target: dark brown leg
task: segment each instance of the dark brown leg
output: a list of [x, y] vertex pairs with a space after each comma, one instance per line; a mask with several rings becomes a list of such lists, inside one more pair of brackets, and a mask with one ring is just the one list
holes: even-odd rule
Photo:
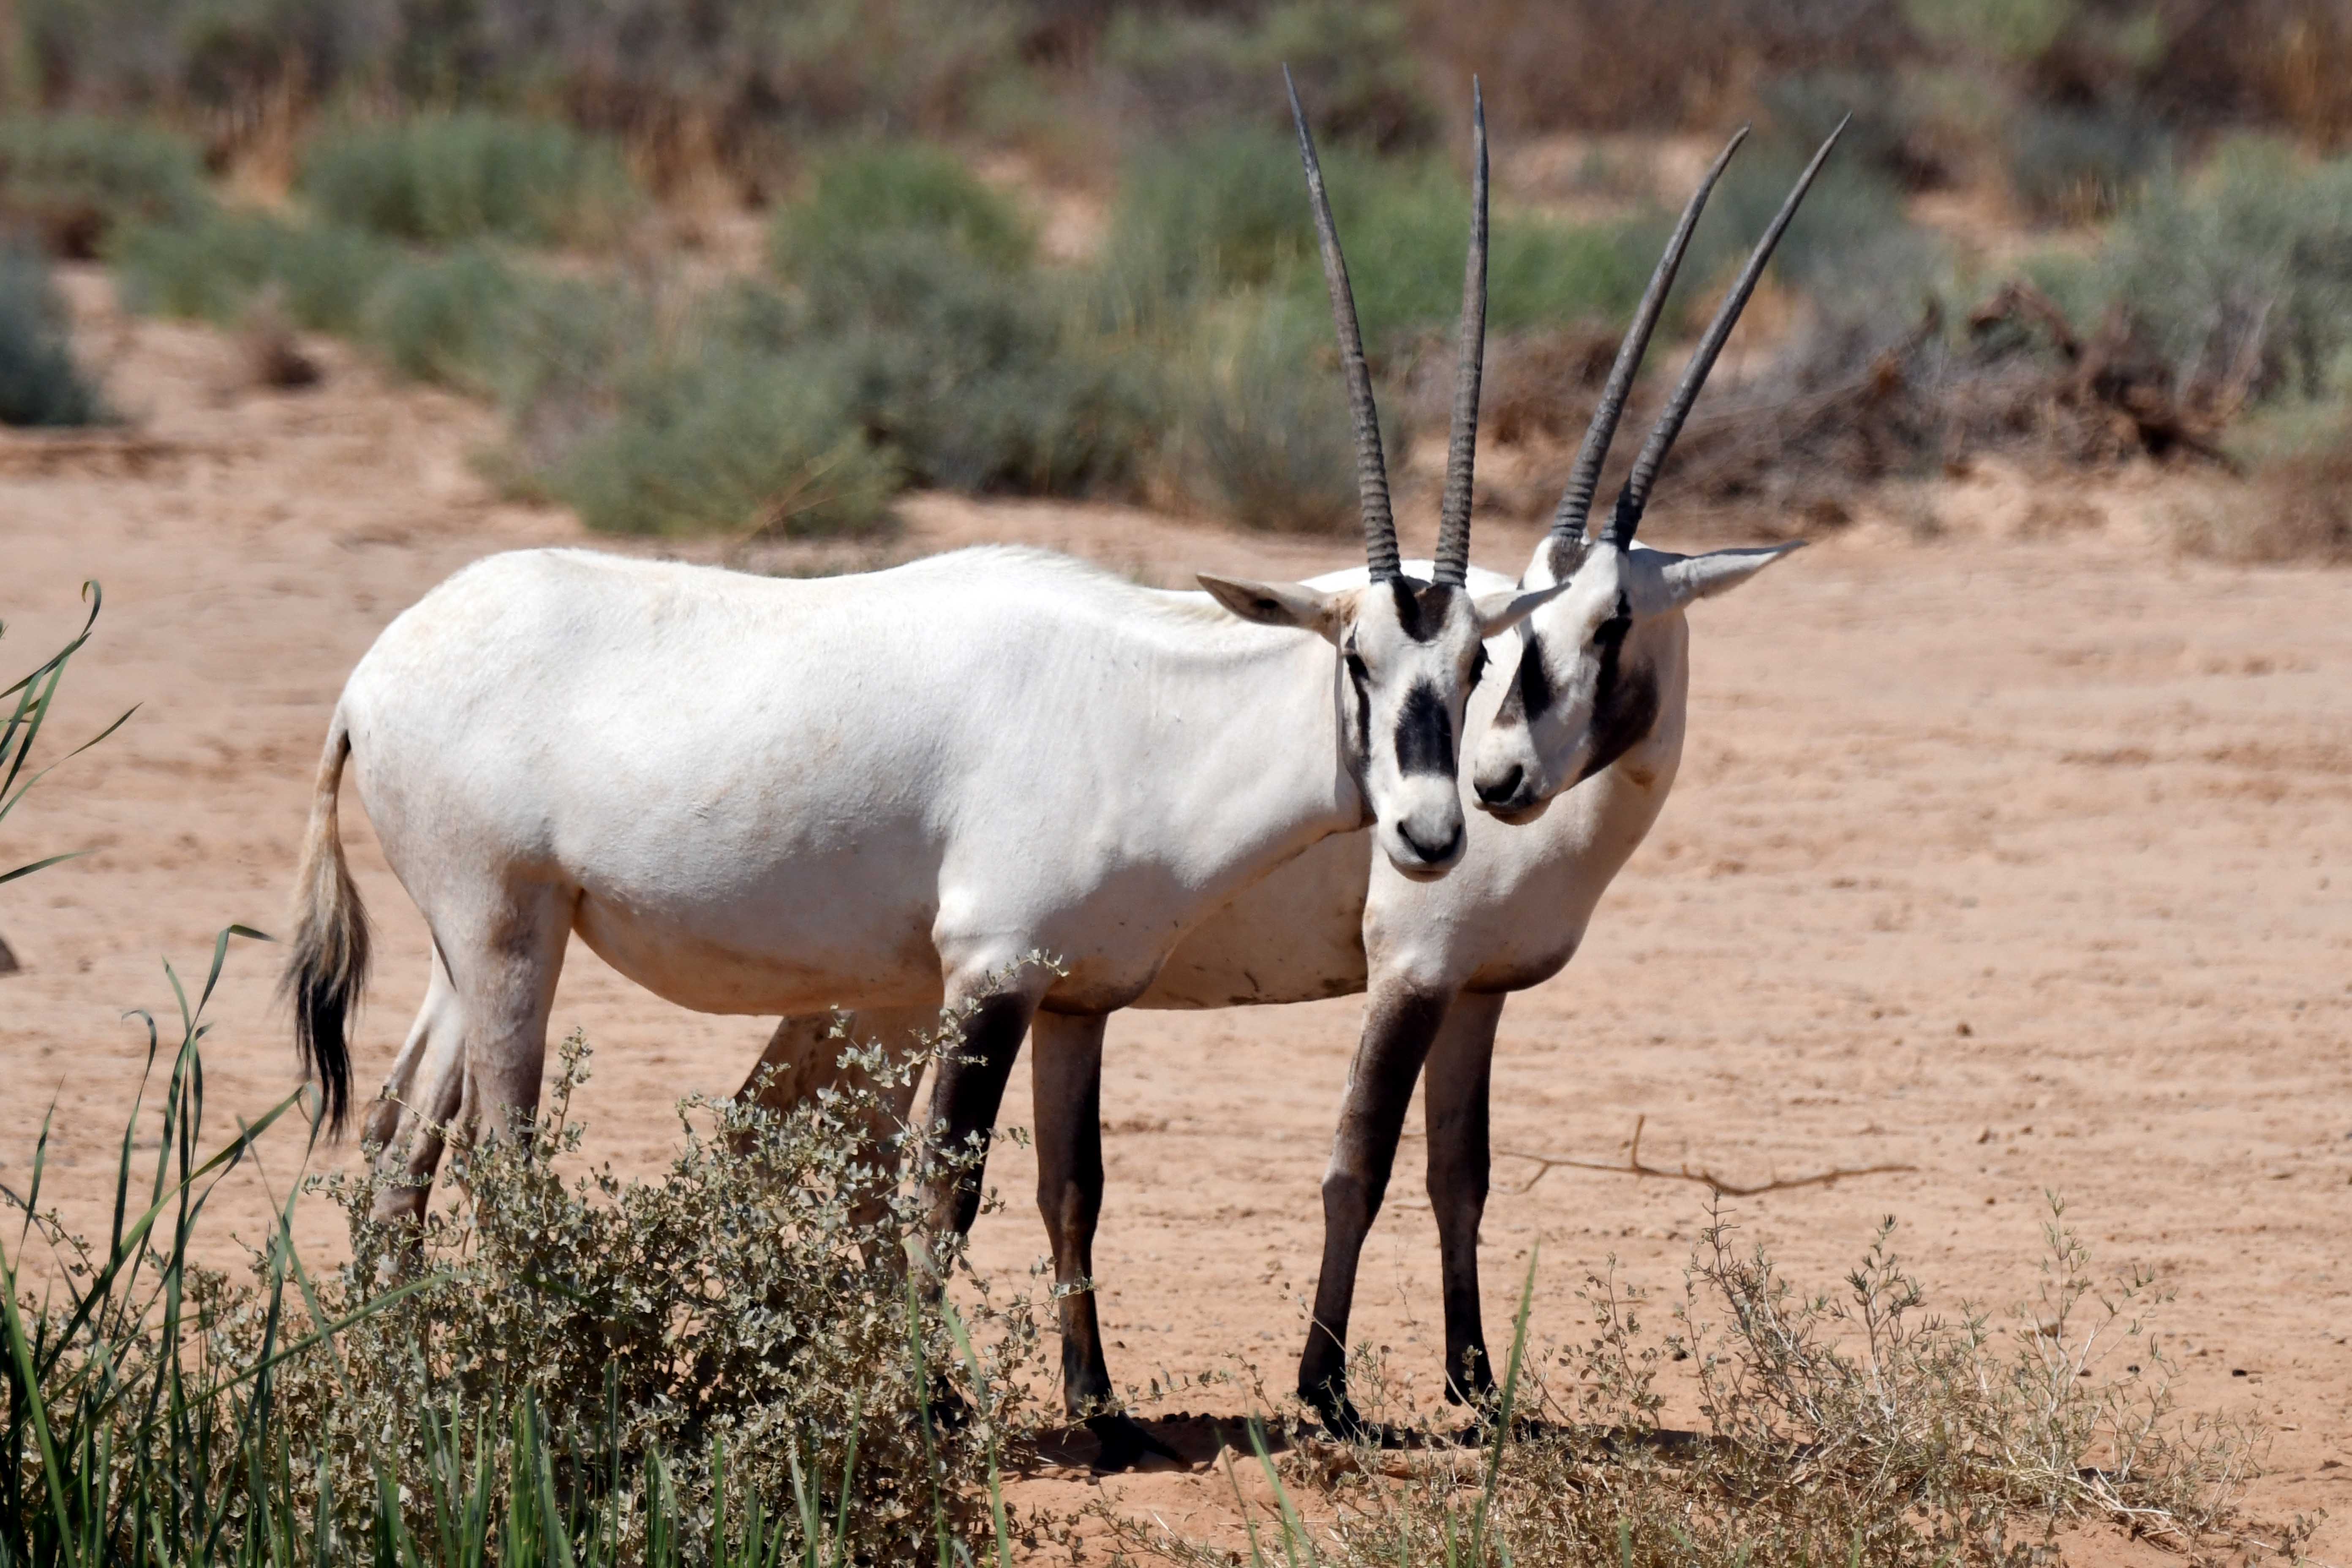
[[1299, 1369], [1298, 1391], [1335, 1430], [1352, 1433], [1363, 1425], [1345, 1394], [1346, 1336], [1361, 1248], [1384, 1196], [1412, 1088], [1446, 1014], [1450, 998], [1378, 989], [1370, 999], [1365, 1027], [1351, 1068], [1328, 1168], [1322, 1187], [1327, 1231], [1314, 1315]]
[[1483, 1331], [1477, 1263], [1479, 1231], [1489, 1184], [1489, 1088], [1493, 1042], [1507, 994], [1465, 993], [1455, 996], [1427, 1060], [1424, 1103], [1428, 1144], [1427, 1186], [1440, 1238], [1446, 1345], [1446, 1394], [1454, 1403], [1476, 1403], [1495, 1385]]
[[961, 1156], [976, 1148], [977, 1154], [942, 1182], [934, 1177], [930, 1197], [930, 1228], [961, 1237], [969, 1233], [982, 1203], [986, 1154], [1006, 1083], [1036, 1005], [1036, 997], [1020, 993], [1001, 993], [978, 999], [965, 1009], [961, 1043], [938, 1064], [929, 1106], [930, 1131], [942, 1148]]
[[1094, 1287], [1092, 1246], [1101, 1209], [1104, 1178], [1100, 1136], [1100, 1066], [1106, 1016], [1075, 1016], [1039, 1012], [1031, 1023], [1039, 1208], [1048, 1233], [1054, 1257], [1066, 1407], [1074, 1417], [1083, 1417], [1102, 1443], [1098, 1469], [1128, 1469], [1148, 1452], [1177, 1457], [1129, 1417], [1115, 1410], [1116, 1397], [1102, 1346]]

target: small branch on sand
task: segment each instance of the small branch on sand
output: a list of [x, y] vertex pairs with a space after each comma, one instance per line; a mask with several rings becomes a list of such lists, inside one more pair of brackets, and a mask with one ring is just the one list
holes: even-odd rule
[[1717, 1196], [1743, 1197], [1811, 1186], [1829, 1186], [1843, 1179], [1916, 1171], [1916, 1165], [1894, 1163], [1852, 1168], [1836, 1168], [1802, 1176], [1770, 1180], [1755, 1185], [1740, 1185], [1727, 1182], [1706, 1170], [1693, 1171], [1686, 1163], [1672, 1170], [1643, 1163], [1639, 1148], [1647, 1116], [1638, 1116], [1627, 1161], [1623, 1164], [1547, 1155], [1497, 1148], [1496, 1156], [1534, 1162], [1538, 1167], [1524, 1184], [1505, 1190], [1515, 1194], [1528, 1191], [1555, 1167], [1692, 1182], [1706, 1186]]

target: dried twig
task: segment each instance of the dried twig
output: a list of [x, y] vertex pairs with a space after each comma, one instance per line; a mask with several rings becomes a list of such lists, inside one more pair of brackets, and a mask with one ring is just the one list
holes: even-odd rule
[[1638, 1115], [1627, 1162], [1622, 1164], [1500, 1149], [1493, 1151], [1497, 1156], [1534, 1162], [1539, 1167], [1523, 1185], [1505, 1190], [1517, 1194], [1528, 1191], [1554, 1168], [1569, 1168], [1691, 1182], [1705, 1185], [1717, 1196], [1742, 1197], [1811, 1186], [1829, 1186], [1844, 1178], [1915, 1172], [1916, 1165], [1894, 1163], [1852, 1168], [1836, 1168], [1799, 1177], [1772, 1179], [1754, 1186], [1729, 1184], [1707, 1170], [1694, 1171], [1685, 1163], [1673, 1170], [1643, 1164], [1640, 1157], [1640, 1144], [1647, 1116]]

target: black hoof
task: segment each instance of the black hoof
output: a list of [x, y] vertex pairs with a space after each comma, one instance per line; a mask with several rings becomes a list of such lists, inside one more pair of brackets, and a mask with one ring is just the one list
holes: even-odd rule
[[1132, 1418], [1121, 1414], [1105, 1414], [1087, 1418], [1085, 1425], [1097, 1438], [1101, 1447], [1092, 1467], [1098, 1472], [1108, 1473], [1132, 1469], [1147, 1457], [1155, 1456], [1182, 1465], [1183, 1458]]
[[940, 1385], [925, 1408], [926, 1416], [936, 1430], [945, 1433], [959, 1433], [971, 1420], [972, 1413], [971, 1405], [959, 1392], [950, 1386]]

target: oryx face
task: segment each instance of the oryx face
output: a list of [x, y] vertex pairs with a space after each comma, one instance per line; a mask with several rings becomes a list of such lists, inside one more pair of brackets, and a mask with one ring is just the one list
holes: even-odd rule
[[1441, 875], [1459, 859], [1466, 838], [1457, 778], [1458, 742], [1469, 691], [1478, 678], [1485, 640], [1517, 623], [1550, 596], [1549, 588], [1475, 596], [1465, 587], [1399, 575], [1328, 593], [1302, 584], [1257, 583], [1202, 576], [1202, 585], [1230, 610], [1247, 620], [1313, 630], [1338, 649], [1334, 695], [1340, 717], [1342, 763], [1355, 780], [1381, 849], [1400, 872], [1420, 879]]
[[1535, 609], [1521, 625], [1521, 651], [1500, 705], [1473, 760], [1472, 786], [1480, 806], [1508, 824], [1531, 822], [1556, 795], [1608, 768], [1651, 733], [1661, 706], [1660, 632], [1696, 598], [1715, 595], [1745, 581], [1797, 544], [1723, 551], [1695, 556], [1552, 535], [1538, 544], [1525, 580], [1531, 588], [1566, 580], [1557, 595]]

